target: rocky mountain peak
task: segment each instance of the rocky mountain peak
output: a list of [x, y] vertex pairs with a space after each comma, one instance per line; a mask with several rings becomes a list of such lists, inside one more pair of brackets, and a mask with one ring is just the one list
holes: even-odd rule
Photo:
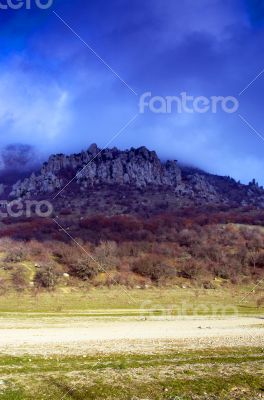
[[109, 188], [108, 192], [114, 192], [118, 186], [125, 192], [126, 188], [144, 191], [155, 196], [164, 193], [164, 198], [168, 198], [173, 207], [181, 206], [204, 205], [247, 206], [264, 207], [264, 190], [254, 180], [248, 185], [244, 185], [229, 177], [216, 176], [191, 167], [180, 167], [176, 161], [161, 162], [155, 151], [150, 151], [145, 146], [122, 151], [116, 148], [110, 148], [100, 149], [96, 144], [92, 144], [87, 150], [77, 154], [68, 155], [62, 154], [52, 155], [43, 165], [39, 173], [33, 173], [25, 179], [18, 181], [9, 192], [10, 198], [24, 198], [47, 197], [58, 192], [71, 182], [71, 183], [63, 193], [63, 198], [76, 192], [76, 198], [85, 199], [94, 189], [100, 191], [100, 185]]
[[32, 197], [47, 193], [51, 193], [60, 190], [72, 178], [76, 176], [76, 181], [82, 191], [89, 189], [89, 187], [99, 184], [120, 185], [132, 185], [136, 187], [141, 188], [151, 185], [157, 186], [160, 185], [175, 187], [181, 182], [181, 171], [176, 161], [169, 161], [166, 163], [162, 163], [155, 152], [151, 151], [144, 147], [122, 151], [116, 148], [108, 149], [99, 149], [96, 144], [92, 144], [87, 150], [78, 154], [68, 155], [61, 154], [53, 155], [43, 165], [39, 175], [33, 174], [28, 178], [13, 185], [12, 191], [10, 195], [13, 197]]

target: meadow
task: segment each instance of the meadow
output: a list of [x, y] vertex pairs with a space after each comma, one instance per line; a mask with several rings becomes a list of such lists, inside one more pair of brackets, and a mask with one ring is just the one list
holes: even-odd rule
[[43, 291], [20, 293], [13, 291], [0, 296], [0, 316], [4, 317], [6, 314], [29, 315], [44, 314], [92, 316], [99, 315], [142, 315], [185, 316], [207, 315], [214, 317], [219, 317], [229, 315], [263, 315], [263, 305], [258, 305], [258, 300], [263, 294], [263, 282], [258, 285], [238, 286], [229, 285], [225, 288], [213, 289], [166, 287], [155, 287], [144, 289], [129, 289], [124, 286], [115, 286], [111, 288], [101, 287], [74, 288], [62, 287], [54, 291]]
[[90, 400], [105, 399], [112, 400], [116, 399], [125, 400], [149, 399], [156, 400], [189, 400], [193, 399], [234, 400], [260, 399], [264, 397], [263, 370], [264, 353], [262, 348], [245, 348], [236, 349], [218, 349], [198, 351], [176, 351], [167, 353], [127, 355], [121, 354], [110, 355], [80, 356], [62, 357], [58, 356], [40, 357], [24, 356], [18, 357], [0, 356], [0, 400], [31, 400], [35, 399], [66, 400]]

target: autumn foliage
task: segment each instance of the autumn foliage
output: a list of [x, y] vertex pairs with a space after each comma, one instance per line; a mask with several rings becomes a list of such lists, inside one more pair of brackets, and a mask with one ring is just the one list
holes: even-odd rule
[[68, 274], [73, 285], [80, 281], [95, 285], [108, 285], [123, 284], [130, 287], [157, 284], [181, 284], [200, 285], [207, 288], [213, 288], [216, 282], [227, 282], [236, 283], [260, 279], [264, 274], [264, 216], [262, 211], [250, 209], [229, 210], [223, 209], [183, 209], [171, 214], [166, 213], [144, 217], [124, 215], [114, 216], [95, 215], [84, 218], [74, 218], [66, 212], [59, 222], [62, 229], [52, 220], [44, 219], [20, 220], [12, 223], [7, 221], [2, 226], [0, 232], [0, 250], [6, 254], [2, 262], [2, 268], [12, 269], [12, 280], [19, 289], [26, 287], [25, 276], [20, 279], [18, 266], [26, 260], [39, 266], [35, 274], [35, 284], [44, 287], [53, 287], [60, 283], [63, 273]]

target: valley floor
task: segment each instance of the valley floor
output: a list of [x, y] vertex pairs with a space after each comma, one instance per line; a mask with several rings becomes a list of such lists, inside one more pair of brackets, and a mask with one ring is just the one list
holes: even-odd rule
[[[1, 297], [0, 316], [0, 400], [31, 400], [35, 399], [64, 400], [197, 400], [255, 400], [264, 399], [264, 321], [263, 308], [255, 306], [259, 294], [245, 288], [238, 290], [201, 291], [190, 289], [159, 289], [128, 291], [138, 303], [132, 302], [128, 294], [115, 290], [93, 290], [87, 293], [44, 293], [35, 298], [29, 295], [9, 295]], [[214, 313], [219, 309], [226, 312]]]
[[264, 347], [264, 318], [258, 317], [224, 317], [220, 318], [198, 317], [110, 317], [55, 317], [57, 316], [26, 318], [15, 317], [2, 317], [0, 331], [0, 352], [14, 356], [28, 354], [46, 356], [52, 354], [77, 355], [101, 353], [142, 353], [165, 349], [170, 350], [177, 348], [193, 348], [224, 347], [229, 346], [234, 347], [245, 346]]
[[154, 400], [221, 399], [225, 400], [260, 399], [264, 398], [264, 319], [260, 317], [230, 317], [220, 318], [198, 317], [114, 317], [80, 317], [36, 316], [17, 315], [9, 315], [1, 318], [0, 339], [0, 399], [6, 400], [61, 399], [93, 399]]

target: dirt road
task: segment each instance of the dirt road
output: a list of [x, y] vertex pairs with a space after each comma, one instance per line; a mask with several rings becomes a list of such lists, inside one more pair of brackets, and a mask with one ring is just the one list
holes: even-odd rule
[[96, 352], [124, 352], [151, 351], [157, 349], [166, 349], [173, 346], [186, 347], [237, 346], [264, 346], [264, 319], [259, 317], [237, 317], [217, 319], [185, 317], [165, 320], [157, 318], [108, 318], [64, 317], [58, 318], [54, 317], [44, 318], [19, 318], [1, 317], [0, 322], [0, 352], [14, 355], [23, 353], [36, 354], [52, 354], [56, 353], [71, 354], [88, 354]]

